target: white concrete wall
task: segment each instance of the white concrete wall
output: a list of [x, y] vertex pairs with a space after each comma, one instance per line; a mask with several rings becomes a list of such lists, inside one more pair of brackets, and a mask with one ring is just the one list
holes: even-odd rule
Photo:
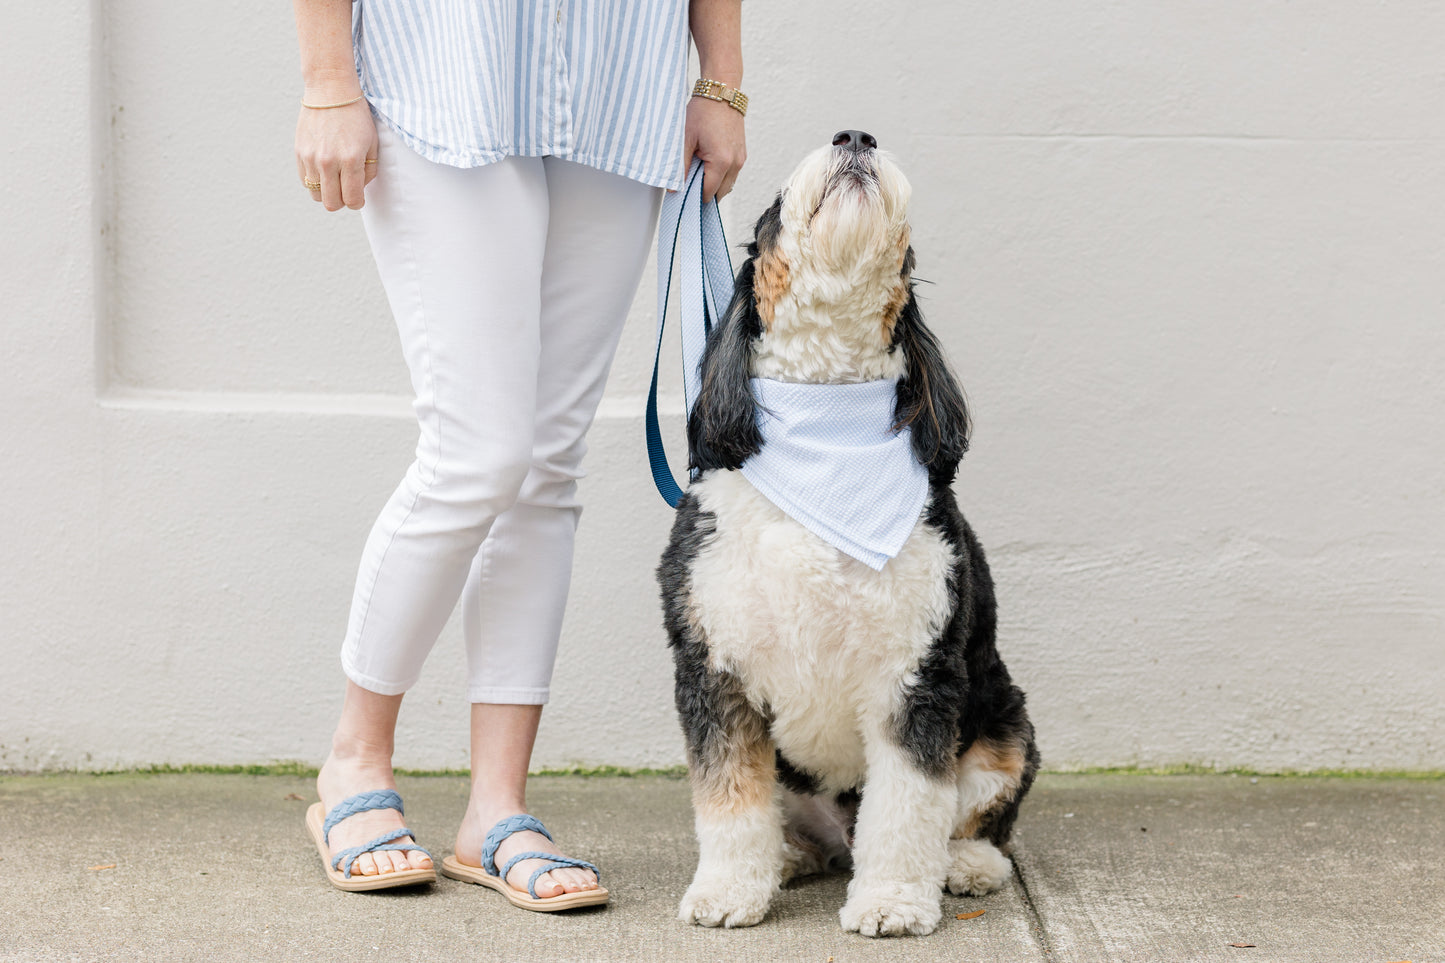
[[[1222, 0], [1166, 3], [754, 1], [745, 5], [751, 161], [726, 211], [737, 241], [798, 157], [842, 126], [867, 129], [896, 154], [915, 183], [915, 239], [930, 318], [951, 349], [974, 406], [978, 429], [958, 490], [992, 557], [1003, 609], [1000, 646], [1030, 697], [1048, 766], [1195, 765], [1445, 769], [1445, 465], [1439, 434], [1445, 399], [1445, 77], [1441, 4]], [[0, 206], [1, 384], [0, 769], [320, 760], [342, 689], [336, 657], [359, 549], [374, 515], [411, 456], [404, 370], [356, 216], [323, 214], [297, 184], [290, 148], [299, 84], [289, 7], [74, 0], [10, 10], [0, 65]], [[652, 277], [644, 279], [594, 438], [575, 586], [557, 679], [535, 763], [665, 765], [681, 759], [651, 572], [670, 520], [645, 470], [640, 422], [653, 320]], [[458, 768], [466, 764], [459, 638], [450, 629], [404, 709], [399, 765]]]

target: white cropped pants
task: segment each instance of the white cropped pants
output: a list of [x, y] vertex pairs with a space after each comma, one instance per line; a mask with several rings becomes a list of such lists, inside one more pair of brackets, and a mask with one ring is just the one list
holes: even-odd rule
[[409, 366], [420, 433], [414, 461], [372, 528], [362, 556], [342, 656], [343, 669], [354, 683], [381, 694], [400, 694], [410, 687], [461, 596], [471, 702], [538, 704], [546, 702], [570, 580], [574, 535], [580, 512], [577, 493], [585, 442], [655, 228], [661, 189], [557, 158], [512, 157], [480, 168], [460, 169], [429, 162], [406, 147], [384, 124], [379, 124], [378, 175], [367, 190], [363, 219]]

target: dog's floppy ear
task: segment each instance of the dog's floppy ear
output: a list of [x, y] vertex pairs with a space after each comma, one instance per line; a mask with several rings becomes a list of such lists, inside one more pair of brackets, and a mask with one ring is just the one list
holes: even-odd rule
[[758, 406], [749, 384], [753, 345], [761, 332], [752, 289], [752, 263], [750, 259], [743, 266], [736, 280], [734, 296], [726, 317], [709, 335], [701, 365], [701, 386], [688, 420], [690, 467], [695, 470], [738, 469], [745, 460], [762, 449], [762, 437], [757, 425]]
[[[927, 467], [932, 484], [949, 485], [956, 474], [958, 465], [967, 449], [971, 425], [963, 393], [939, 342], [923, 321], [911, 280], [906, 280], [908, 295], [894, 328], [893, 344], [905, 353], [906, 371], [898, 386], [895, 410], [895, 429], [909, 428], [914, 455]], [[905, 278], [911, 275], [914, 257], [911, 247], [906, 253], [903, 271]]]
[[701, 364], [701, 386], [688, 420], [690, 467], [695, 470], [737, 469], [763, 446], [762, 437], [757, 425], [758, 406], [749, 385], [754, 347], [763, 330], [755, 288], [759, 252], [773, 248], [780, 228], [782, 193], [758, 220], [753, 241], [748, 246], [748, 255], [735, 280], [733, 297], [724, 320], [710, 333]]

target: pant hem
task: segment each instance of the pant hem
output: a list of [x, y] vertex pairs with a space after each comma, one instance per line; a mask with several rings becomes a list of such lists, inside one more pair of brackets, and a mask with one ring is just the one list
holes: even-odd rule
[[467, 692], [468, 702], [473, 703], [527, 705], [544, 705], [549, 701], [550, 687], [470, 687]]
[[349, 680], [362, 688], [374, 693], [387, 696], [402, 695], [414, 685], [416, 680], [400, 684], [384, 680], [365, 674], [352, 665], [344, 651], [341, 657], [343, 671]]

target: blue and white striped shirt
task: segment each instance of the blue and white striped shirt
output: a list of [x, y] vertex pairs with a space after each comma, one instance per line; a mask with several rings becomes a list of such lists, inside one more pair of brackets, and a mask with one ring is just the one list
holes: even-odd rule
[[556, 156], [656, 186], [681, 187], [688, 44], [687, 0], [356, 0], [353, 27], [356, 63], [363, 90], [374, 111], [413, 149], [432, 161], [458, 167], [478, 167], [508, 156]]

